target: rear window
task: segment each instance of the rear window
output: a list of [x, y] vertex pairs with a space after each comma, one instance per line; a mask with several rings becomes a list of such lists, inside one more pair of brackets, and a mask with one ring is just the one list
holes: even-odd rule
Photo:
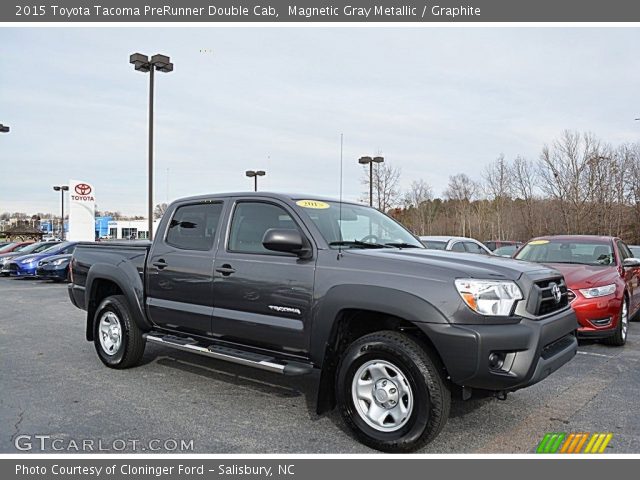
[[188, 250], [197, 250], [206, 251], [212, 249], [222, 210], [222, 203], [207, 203], [205, 204], [186, 205], [177, 208], [169, 224], [168, 230], [165, 241], [168, 244], [177, 248]]

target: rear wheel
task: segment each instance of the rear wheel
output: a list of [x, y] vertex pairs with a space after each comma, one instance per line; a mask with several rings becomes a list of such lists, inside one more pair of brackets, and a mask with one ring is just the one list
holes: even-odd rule
[[435, 438], [443, 428], [448, 418], [450, 407], [450, 393], [448, 385], [442, 377], [437, 360], [431, 356], [425, 347], [406, 335], [391, 331], [383, 331], [367, 335], [355, 341], [344, 354], [339, 365], [336, 388], [338, 405], [344, 420], [361, 442], [375, 449], [390, 452], [404, 452], [416, 450]]
[[119, 295], [114, 295], [104, 299], [98, 308], [94, 318], [94, 344], [100, 360], [110, 368], [122, 369], [132, 367], [140, 363], [144, 352], [145, 342], [141, 331], [131, 316], [125, 296]]
[[604, 339], [604, 343], [614, 346], [622, 346], [626, 343], [629, 325], [629, 320], [628, 299], [624, 297], [619, 315], [618, 322], [615, 332], [611, 337]]

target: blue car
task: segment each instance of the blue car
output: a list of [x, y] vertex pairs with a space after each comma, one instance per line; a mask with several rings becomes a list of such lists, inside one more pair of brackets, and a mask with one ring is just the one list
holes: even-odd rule
[[78, 242], [61, 242], [39, 253], [34, 253], [16, 257], [5, 263], [0, 273], [6, 275], [24, 277], [32, 277], [36, 276], [36, 272], [39, 262], [44, 259], [53, 256], [73, 253]]

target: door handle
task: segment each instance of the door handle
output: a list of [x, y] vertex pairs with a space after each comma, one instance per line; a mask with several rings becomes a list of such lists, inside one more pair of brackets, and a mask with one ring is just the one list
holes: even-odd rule
[[237, 271], [228, 264], [224, 264], [220, 267], [216, 268], [216, 272], [220, 273], [224, 276], [228, 276], [236, 272], [234, 271]]
[[161, 259], [157, 261], [152, 263], [152, 265], [156, 266], [159, 270], [163, 269], [168, 266], [168, 263], [163, 259]]

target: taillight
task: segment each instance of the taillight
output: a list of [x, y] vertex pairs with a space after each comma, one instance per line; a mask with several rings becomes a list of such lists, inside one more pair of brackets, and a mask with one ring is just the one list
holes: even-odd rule
[[69, 279], [70, 283], [74, 284], [73, 277], [73, 271], [75, 259], [72, 257], [71, 261], [69, 265]]

